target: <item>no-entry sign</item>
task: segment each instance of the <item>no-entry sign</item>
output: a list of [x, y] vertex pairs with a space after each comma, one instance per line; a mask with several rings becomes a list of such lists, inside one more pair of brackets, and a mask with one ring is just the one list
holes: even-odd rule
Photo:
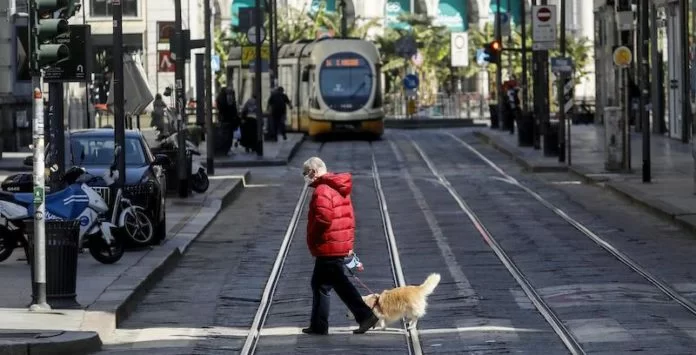
[[557, 40], [557, 28], [556, 5], [541, 5], [539, 6], [532, 6], [532, 28], [533, 50], [548, 50], [556, 47]]

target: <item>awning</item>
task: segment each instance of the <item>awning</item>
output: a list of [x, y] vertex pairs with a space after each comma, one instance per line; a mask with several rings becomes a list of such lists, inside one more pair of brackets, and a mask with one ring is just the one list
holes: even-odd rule
[[231, 22], [232, 26], [239, 26], [239, 9], [242, 8], [255, 7], [255, 0], [234, 0], [231, 6]]
[[328, 12], [332, 13], [337, 12], [337, 7], [336, 0], [312, 0], [311, 5], [309, 11], [310, 15], [316, 13], [319, 9], [322, 3], [326, 4], [325, 5], [325, 11]]
[[410, 13], [410, 0], [388, 0], [386, 4], [386, 12], [385, 10], [386, 18], [386, 23], [388, 27], [396, 29], [409, 29], [409, 24], [399, 21], [398, 17], [402, 14], [406, 14]]
[[[123, 55], [124, 97], [124, 114], [134, 116], [142, 114], [148, 106], [154, 99], [147, 80], [143, 66], [139, 63], [135, 62], [132, 57], [128, 55]], [[113, 112], [114, 92], [113, 80], [111, 80], [107, 100], [107, 106], [110, 112]]]
[[438, 14], [435, 20], [435, 24], [439, 26], [444, 26], [453, 32], [458, 32], [468, 30], [468, 15], [466, 6], [464, 5], [464, 1], [458, 0], [440, 0], [438, 7]]

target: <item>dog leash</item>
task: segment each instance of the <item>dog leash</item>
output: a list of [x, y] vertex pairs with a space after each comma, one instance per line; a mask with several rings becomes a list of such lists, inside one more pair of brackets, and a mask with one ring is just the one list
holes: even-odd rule
[[364, 288], [368, 291], [369, 294], [373, 294], [377, 295], [375, 298], [375, 302], [371, 310], [373, 310], [378, 307], [379, 307], [379, 300], [380, 296], [374, 292], [366, 285], [362, 282], [358, 276], [354, 273], [352, 269], [351, 269], [347, 267], [346, 268], [354, 279]]

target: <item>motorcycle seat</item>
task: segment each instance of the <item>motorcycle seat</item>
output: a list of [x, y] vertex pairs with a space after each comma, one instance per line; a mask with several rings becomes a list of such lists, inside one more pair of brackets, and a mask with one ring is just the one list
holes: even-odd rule
[[15, 199], [15, 194], [13, 193], [8, 192], [4, 191], [0, 191], [0, 201], [14, 201]]
[[33, 203], [33, 193], [15, 193], [14, 196], [14, 200], [22, 204], [29, 205]]

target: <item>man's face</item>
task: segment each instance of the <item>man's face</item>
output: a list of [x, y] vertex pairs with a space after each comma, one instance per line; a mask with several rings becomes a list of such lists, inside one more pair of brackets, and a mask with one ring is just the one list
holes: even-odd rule
[[313, 169], [304, 169], [303, 174], [303, 176], [307, 184], [309, 184], [313, 182], [316, 178], [316, 171]]

